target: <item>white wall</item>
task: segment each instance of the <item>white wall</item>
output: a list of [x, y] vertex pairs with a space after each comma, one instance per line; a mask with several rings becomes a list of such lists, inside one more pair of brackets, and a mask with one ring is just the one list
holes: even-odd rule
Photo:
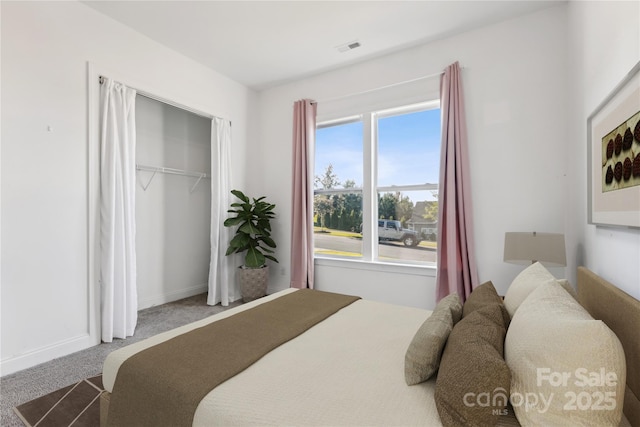
[[[211, 180], [178, 175], [138, 171], [136, 190], [136, 249], [138, 308], [141, 309], [205, 292], [207, 288], [210, 256]], [[142, 96], [136, 96], [136, 131], [137, 137], [136, 160], [138, 164], [171, 168], [211, 175], [211, 120]]]
[[[268, 90], [259, 95], [76, 2], [4, 2], [0, 3], [1, 33], [1, 213], [1, 370], [3, 375], [94, 344], [89, 335], [92, 326], [88, 261], [89, 152], [87, 90], [87, 61], [97, 70], [147, 92], [233, 121], [232, 185], [255, 195], [264, 195], [277, 204], [278, 218], [273, 225], [281, 263], [272, 269], [270, 292], [288, 287], [290, 264], [291, 115], [293, 101], [302, 98], [327, 99], [437, 72], [457, 59], [462, 65], [466, 96], [480, 281], [491, 280], [502, 293], [521, 268], [501, 262], [504, 231], [517, 230], [566, 232], [569, 267], [552, 271], [575, 281], [575, 267], [582, 263], [636, 297], [640, 297], [640, 233], [636, 230], [586, 226], [586, 118], [640, 57], [639, 3], [635, 2], [573, 2], [516, 19]], [[317, 267], [316, 283], [320, 289], [338, 290], [402, 304], [432, 307], [435, 301], [433, 271], [360, 270], [327, 264]]]
[[567, 234], [576, 241], [577, 249], [570, 257], [568, 271], [573, 273], [577, 265], [584, 265], [633, 296], [640, 299], [640, 230], [587, 225], [587, 131], [586, 122], [588, 117], [602, 101], [617, 85], [640, 59], [640, 2], [569, 2], [568, 32], [570, 59], [566, 80], [570, 89], [569, 104], [570, 154], [568, 161], [570, 172], [566, 222]]
[[[565, 70], [566, 66], [566, 7], [556, 7], [450, 38], [428, 44], [268, 90], [260, 94], [260, 110], [262, 146], [248, 158], [257, 178], [250, 182], [255, 192], [266, 195], [277, 205], [279, 216], [274, 226], [281, 271], [271, 276], [271, 291], [287, 287], [289, 279], [290, 221], [292, 104], [300, 98], [328, 99], [437, 73], [456, 60], [464, 67], [462, 75], [466, 98], [477, 257], [481, 281], [492, 280], [498, 290], [503, 293], [522, 267], [503, 263], [503, 240], [505, 231], [537, 231], [564, 232], [564, 210], [566, 194], [567, 114]], [[384, 266], [381, 272], [357, 274], [332, 264], [316, 266], [316, 284], [319, 289], [335, 290], [345, 288], [364, 297], [431, 308], [435, 305], [434, 271], [428, 269], [417, 277], [414, 272], [389, 274]], [[575, 252], [575, 242], [567, 241], [568, 252]], [[554, 275], [565, 276], [564, 269], [553, 269]]]
[[90, 203], [89, 172], [88, 85], [98, 85], [93, 81], [87, 82], [87, 61], [96, 70], [136, 88], [213, 115], [225, 117], [233, 121], [232, 182], [234, 186], [244, 187], [247, 141], [255, 139], [255, 133], [247, 124], [256, 120], [255, 93], [241, 85], [161, 45], [77, 2], [1, 2], [2, 106], [2, 189], [1, 367], [3, 375], [96, 344], [96, 339], [89, 334], [95, 327], [90, 298], [97, 285], [90, 282], [89, 259], [89, 207]]

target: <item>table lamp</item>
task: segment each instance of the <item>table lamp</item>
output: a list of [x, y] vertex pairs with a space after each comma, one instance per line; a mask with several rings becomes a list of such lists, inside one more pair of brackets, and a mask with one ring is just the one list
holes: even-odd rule
[[566, 256], [564, 235], [559, 233], [543, 233], [535, 232], [505, 232], [504, 255], [504, 261], [517, 264], [532, 264], [536, 262], [540, 262], [544, 265], [553, 267], [562, 266], [566, 266]]

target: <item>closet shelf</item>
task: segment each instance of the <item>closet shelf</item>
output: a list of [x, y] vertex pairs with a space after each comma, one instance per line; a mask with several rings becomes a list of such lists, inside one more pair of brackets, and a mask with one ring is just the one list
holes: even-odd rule
[[155, 176], [157, 172], [161, 173], [193, 177], [197, 178], [197, 180], [190, 190], [191, 194], [203, 178], [211, 178], [208, 174], [201, 172], [188, 171], [180, 169], [171, 168], [158, 166], [152, 166], [146, 165], [136, 164], [136, 170], [153, 172], [149, 180], [146, 185], [142, 185], [143, 190], [146, 191]]

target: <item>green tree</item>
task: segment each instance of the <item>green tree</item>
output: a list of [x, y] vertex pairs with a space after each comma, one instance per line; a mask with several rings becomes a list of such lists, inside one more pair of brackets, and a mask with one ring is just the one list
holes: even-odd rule
[[333, 170], [333, 165], [330, 163], [325, 169], [324, 173], [319, 176], [315, 176], [315, 180], [314, 184], [316, 188], [329, 189], [335, 188], [341, 184], [337, 176]]
[[[347, 231], [356, 231], [360, 229], [360, 225], [362, 222], [362, 195], [359, 191], [352, 193], [348, 193], [340, 194], [338, 204], [340, 211], [340, 229]], [[352, 180], [346, 180], [344, 183], [344, 188], [356, 188], [356, 183]]]
[[414, 204], [408, 196], [402, 196], [402, 193], [398, 192], [394, 193], [384, 193], [379, 199], [378, 213], [380, 219], [396, 219], [401, 221], [403, 227], [407, 227], [407, 222], [412, 218], [413, 214]]
[[344, 182], [344, 188], [355, 188], [356, 186], [356, 184], [354, 180], [348, 179]]
[[396, 218], [396, 209], [397, 199], [393, 193], [384, 193], [379, 199], [378, 210], [378, 214], [380, 219], [392, 219]]
[[[335, 210], [335, 202], [330, 195], [321, 194], [314, 196], [314, 209], [319, 216], [322, 228], [326, 228], [327, 218], [331, 223], [331, 217]], [[337, 186], [341, 184], [333, 170], [333, 165], [329, 164], [325, 169], [324, 173], [320, 176], [316, 176], [314, 184], [316, 188], [329, 189], [335, 188]]]
[[402, 194], [398, 192], [396, 195], [397, 199], [396, 206], [396, 218], [400, 220], [403, 227], [407, 227], [407, 222], [412, 219], [414, 207], [414, 203], [410, 199], [408, 196], [402, 196]]
[[426, 202], [425, 211], [422, 216], [428, 221], [433, 223], [437, 222], [438, 218], [438, 195], [436, 191], [432, 192], [432, 193], [436, 200], [430, 202]]
[[320, 225], [322, 228], [326, 228], [326, 219], [333, 211], [333, 204], [329, 196], [325, 195], [314, 195], [314, 209], [317, 213], [320, 220]]
[[[347, 231], [358, 231], [362, 222], [362, 195], [360, 191], [355, 191], [351, 193], [327, 194], [318, 194], [314, 196], [314, 208], [317, 221], [322, 228], [329, 228]], [[342, 184], [333, 169], [333, 165], [329, 164], [321, 175], [316, 175], [314, 183], [315, 188], [329, 189], [333, 189], [342, 185], [343, 189], [356, 189], [356, 182], [351, 179], [347, 179]]]

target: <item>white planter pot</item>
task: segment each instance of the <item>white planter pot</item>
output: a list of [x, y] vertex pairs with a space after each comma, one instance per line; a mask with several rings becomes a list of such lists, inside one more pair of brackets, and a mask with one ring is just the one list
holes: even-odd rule
[[237, 275], [243, 301], [248, 302], [262, 297], [266, 295], [268, 283], [269, 271], [269, 267], [265, 265], [265, 266], [258, 268], [254, 268], [238, 267], [238, 273]]

